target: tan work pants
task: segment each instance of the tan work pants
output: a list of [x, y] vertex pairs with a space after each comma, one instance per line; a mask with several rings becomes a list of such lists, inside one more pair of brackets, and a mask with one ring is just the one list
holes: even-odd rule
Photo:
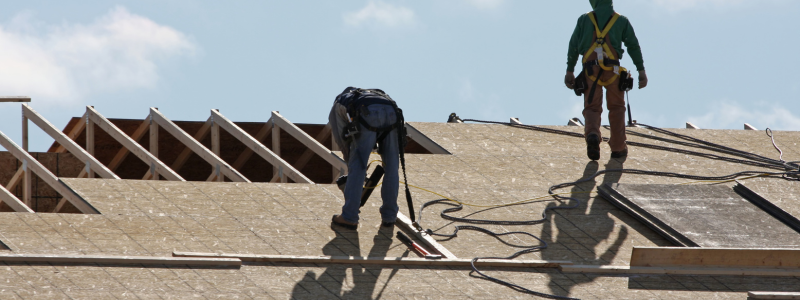
[[[625, 114], [626, 110], [625, 105], [624, 92], [619, 90], [619, 78], [605, 87], [598, 86], [595, 91], [593, 100], [589, 104], [589, 98], [594, 82], [587, 77], [588, 88], [586, 90], [584, 96], [584, 107], [583, 114], [585, 121], [585, 136], [595, 132], [601, 139], [602, 137], [600, 130], [602, 117], [603, 89], [605, 88], [606, 94], [606, 105], [609, 112], [608, 116], [610, 125], [610, 132], [609, 145], [612, 151], [621, 151], [626, 149]], [[611, 71], [605, 71], [599, 80], [605, 81], [610, 80], [615, 74]], [[594, 75], [599, 74], [600, 66], [594, 66]]]

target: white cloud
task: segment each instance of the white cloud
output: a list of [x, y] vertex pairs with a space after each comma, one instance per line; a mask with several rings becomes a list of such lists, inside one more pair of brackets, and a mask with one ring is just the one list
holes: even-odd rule
[[714, 109], [706, 114], [701, 116], [690, 117], [689, 121], [701, 128], [721, 128], [742, 129], [744, 123], [748, 123], [762, 130], [768, 127], [777, 130], [791, 130], [796, 131], [800, 130], [800, 117], [794, 114], [782, 106], [774, 104], [766, 105], [762, 105], [763, 108], [759, 109], [744, 107], [736, 103], [723, 102], [719, 102], [713, 105]]
[[742, 0], [652, 0], [655, 4], [661, 7], [671, 11], [679, 11], [701, 7], [723, 7], [728, 6], [737, 5], [743, 2]]
[[[186, 35], [172, 28], [158, 24], [147, 18], [130, 13], [124, 7], [116, 7], [90, 24], [66, 24], [47, 26], [33, 22], [30, 14], [22, 13], [0, 28], [0, 95], [28, 95], [33, 97], [37, 103], [56, 104], [73, 104], [92, 94], [129, 89], [154, 87], [159, 79], [157, 63], [169, 58], [193, 54], [196, 48]], [[41, 27], [41, 32], [36, 31]]]
[[502, 5], [505, 1], [506, 0], [468, 0], [469, 3], [475, 7], [481, 9], [493, 9], [497, 8]]
[[344, 23], [349, 26], [356, 27], [362, 27], [362, 26], [374, 28], [378, 27], [395, 28], [401, 28], [415, 25], [416, 21], [416, 17], [414, 11], [408, 8], [394, 5], [378, 0], [369, 0], [364, 8], [357, 11], [345, 13], [343, 16]]

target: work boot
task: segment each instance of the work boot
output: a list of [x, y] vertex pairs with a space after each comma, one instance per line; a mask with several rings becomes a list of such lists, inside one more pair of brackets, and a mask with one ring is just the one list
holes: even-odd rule
[[594, 133], [590, 134], [586, 137], [587, 149], [587, 155], [589, 159], [594, 160], [599, 160], [600, 158], [600, 139], [598, 135]]
[[628, 153], [627, 147], [626, 149], [625, 149], [621, 151], [612, 151], [610, 156], [612, 157], [610, 158], [622, 158], [627, 157]]
[[358, 223], [354, 223], [347, 221], [339, 214], [335, 214], [332, 219], [332, 223], [339, 226], [349, 229], [353, 230], [357, 230], [358, 226]]

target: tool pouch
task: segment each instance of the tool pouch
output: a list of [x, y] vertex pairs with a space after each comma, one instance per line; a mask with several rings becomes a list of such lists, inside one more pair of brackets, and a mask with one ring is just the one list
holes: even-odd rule
[[632, 90], [633, 86], [633, 79], [630, 73], [626, 71], [622, 71], [621, 73], [620, 71], [619, 82], [619, 88], [621, 91], [626, 92]]
[[587, 82], [585, 73], [585, 69], [578, 74], [579, 75], [575, 78], [574, 89], [576, 96], [581, 96], [585, 91], [587, 87]]

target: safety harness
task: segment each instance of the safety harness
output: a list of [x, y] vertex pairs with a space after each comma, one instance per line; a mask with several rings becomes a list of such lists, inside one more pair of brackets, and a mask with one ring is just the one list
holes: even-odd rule
[[[627, 73], [627, 69], [619, 65], [619, 58], [615, 56], [616, 51], [612, 50], [613, 48], [609, 46], [609, 41], [607, 35], [615, 23], [618, 19], [620, 15], [615, 12], [602, 31], [598, 25], [594, 12], [590, 12], [588, 16], [595, 28], [595, 42], [587, 51], [583, 57], [584, 69], [588, 68], [587, 77], [601, 86], [606, 86], [612, 83], [620, 76], [621, 72]], [[614, 72], [614, 76], [607, 81], [597, 80], [603, 71], [610, 71]], [[601, 69], [601, 73], [595, 77], [591, 68], [594, 65], [598, 65]], [[597, 59], [589, 62], [589, 56], [595, 51]], [[606, 66], [606, 62], [605, 57], [608, 57], [610, 66]]]
[[[350, 141], [358, 135], [357, 122], [366, 129], [377, 133], [377, 141], [380, 149], [384, 148], [383, 141], [393, 130], [398, 129], [398, 149], [405, 187], [405, 195], [409, 212], [409, 216], [417, 230], [422, 231], [423, 229], [418, 223], [415, 217], [413, 199], [407, 182], [404, 152], [404, 149], [407, 143], [407, 136], [402, 109], [399, 108], [396, 103], [390, 96], [380, 89], [366, 89], [354, 88], [349, 90], [350, 96], [350, 101], [346, 104], [349, 121], [342, 135], [346, 140]], [[396, 116], [396, 122], [391, 125], [383, 127], [376, 127], [372, 126], [362, 117], [361, 112], [369, 106], [375, 104], [380, 104], [389, 105], [394, 108]]]

